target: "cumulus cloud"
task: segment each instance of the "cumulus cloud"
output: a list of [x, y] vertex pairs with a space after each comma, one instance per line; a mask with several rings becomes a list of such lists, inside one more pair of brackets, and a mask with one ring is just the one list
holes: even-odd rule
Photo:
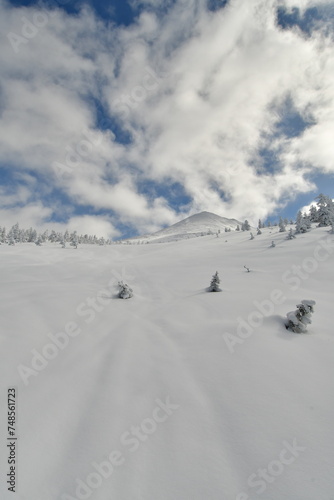
[[[67, 207], [69, 220], [86, 228], [93, 223], [116, 236], [117, 221], [143, 232], [158, 229], [196, 211], [207, 210], [229, 217], [256, 219], [265, 217], [299, 194], [311, 191], [316, 187], [309, 179], [314, 172], [333, 173], [334, 148], [331, 127], [334, 117], [334, 54], [333, 39], [321, 29], [316, 29], [307, 37], [298, 29], [283, 30], [277, 23], [277, 6], [303, 9], [328, 3], [314, 0], [230, 0], [224, 8], [214, 12], [208, 10], [204, 1], [182, 0], [170, 3], [161, 17], [148, 1], [140, 3], [143, 8], [130, 26], [119, 26], [98, 18], [88, 7], [83, 7], [77, 16], [72, 16], [59, 9], [41, 11], [36, 7], [15, 8], [0, 0], [0, 24], [7, 42], [0, 45], [0, 55], [3, 78], [0, 90], [0, 163], [23, 175], [38, 176], [38, 186], [22, 182], [17, 191], [18, 208], [6, 208], [2, 215], [34, 219], [33, 207], [40, 207], [41, 218], [56, 218], [62, 204], [50, 204], [46, 195], [52, 189], [58, 190], [76, 206], [88, 206], [95, 210], [110, 211], [110, 215], [78, 219]], [[309, 120], [309, 126], [299, 134], [290, 137], [277, 134], [281, 105], [288, 97], [301, 117]], [[167, 188], [174, 183], [181, 184], [190, 202], [186, 207], [181, 199], [179, 208], [172, 204]], [[274, 170], [264, 165], [261, 152], [265, 147], [275, 155], [278, 164]], [[152, 198], [145, 189], [145, 182], [155, 183], [157, 194]], [[7, 187], [0, 194], [7, 202], [13, 194]], [[99, 118], [97, 103], [104, 110]], [[20, 44], [11, 33], [24, 39]], [[165, 186], [163, 196], [159, 191], [159, 186]]]

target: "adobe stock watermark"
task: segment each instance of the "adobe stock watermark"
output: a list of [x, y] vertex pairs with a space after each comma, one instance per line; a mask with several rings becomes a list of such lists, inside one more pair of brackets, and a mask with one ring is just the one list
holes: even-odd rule
[[[243, 344], [245, 340], [251, 336], [254, 332], [263, 322], [264, 318], [271, 316], [275, 311], [277, 306], [282, 304], [288, 299], [280, 289], [273, 289], [269, 297], [261, 302], [253, 301], [255, 308], [245, 319], [241, 317], [237, 317], [237, 325], [236, 332], [233, 334], [226, 332], [222, 335], [228, 348], [231, 353], [235, 353], [235, 346]], [[334, 252], [332, 237], [328, 236], [325, 241], [321, 241], [315, 246], [312, 257], [307, 257], [303, 259], [300, 265], [292, 265], [290, 269], [283, 273], [281, 281], [293, 291], [298, 290], [304, 281], [308, 279], [319, 268], [319, 264], [326, 261]]]
[[21, 45], [25, 45], [39, 33], [40, 29], [44, 28], [49, 23], [50, 19], [58, 13], [54, 9], [67, 4], [71, 0], [43, 0], [43, 9], [36, 11], [29, 20], [25, 15], [21, 19], [22, 24], [20, 34], [13, 32], [8, 32], [7, 37], [14, 52], [17, 54]]
[[[30, 382], [30, 377], [36, 377], [48, 367], [50, 361], [55, 359], [69, 344], [72, 338], [78, 337], [83, 331], [76, 321], [68, 321], [65, 325], [61, 332], [53, 333], [51, 332], [46, 335], [50, 341], [41, 348], [39, 350], [35, 348], [30, 351], [32, 355], [29, 365], [19, 364], [17, 368], [19, 375], [25, 386], [28, 386]], [[121, 275], [115, 270], [113, 270], [113, 278], [111, 278], [106, 287], [98, 291], [95, 297], [89, 297], [78, 304], [75, 310], [76, 314], [79, 318], [84, 318], [85, 323], [88, 325], [92, 323], [98, 314], [111, 304], [112, 300], [112, 293], [117, 284]], [[125, 275], [124, 266], [122, 269], [122, 275]]]
[[58, 179], [63, 179], [67, 175], [71, 173], [76, 169], [77, 169], [84, 159], [88, 157], [92, 153], [93, 149], [101, 145], [103, 138], [102, 134], [93, 133], [92, 131], [82, 131], [81, 137], [77, 142], [74, 147], [68, 145], [65, 149], [65, 154], [64, 158], [63, 163], [56, 161], [52, 162], [52, 166]]
[[73, 490], [73, 494], [63, 493], [60, 498], [62, 500], [86, 500], [90, 498], [94, 491], [98, 489], [103, 484], [104, 480], [108, 480], [112, 476], [116, 469], [126, 463], [127, 454], [136, 452], [157, 430], [161, 424], [165, 422], [180, 406], [170, 402], [170, 396], [167, 396], [164, 403], [160, 398], [155, 400], [156, 405], [153, 410], [150, 417], [143, 419], [139, 425], [133, 426], [122, 434], [119, 440], [121, 446], [114, 450], [101, 462], [91, 461], [92, 470], [84, 480], [80, 478], [76, 478]]
[[[255, 492], [258, 496], [264, 493], [267, 488], [268, 484], [272, 484], [284, 471], [286, 467], [294, 463], [301, 453], [305, 451], [306, 447], [298, 445], [296, 438], [294, 438], [291, 444], [287, 441], [283, 441], [284, 448], [279, 453], [278, 459], [271, 461], [266, 468], [261, 468], [257, 470], [257, 472], [250, 475], [247, 480], [247, 485], [251, 488], [258, 488]], [[242, 492], [237, 495], [235, 500], [252, 500], [247, 492]]]

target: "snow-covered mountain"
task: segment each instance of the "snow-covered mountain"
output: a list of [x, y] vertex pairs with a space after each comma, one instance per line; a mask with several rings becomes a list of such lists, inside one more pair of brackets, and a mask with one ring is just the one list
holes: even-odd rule
[[217, 233], [218, 231], [223, 232], [227, 229], [236, 230], [237, 225], [241, 226], [241, 222], [235, 219], [230, 219], [205, 211], [197, 213], [168, 227], [149, 235], [133, 238], [133, 240], [138, 240], [146, 242], [164, 242], [177, 240]]

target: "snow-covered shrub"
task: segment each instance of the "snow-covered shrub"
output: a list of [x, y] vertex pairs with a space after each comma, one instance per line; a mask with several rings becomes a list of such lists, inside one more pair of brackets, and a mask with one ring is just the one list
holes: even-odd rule
[[291, 331], [297, 333], [306, 333], [307, 325], [311, 323], [311, 315], [314, 311], [314, 307], [316, 303], [314, 300], [302, 300], [301, 303], [296, 306], [298, 310], [287, 313], [288, 322], [286, 328]]
[[257, 233], [257, 235], [261, 235], [262, 233], [262, 232], [260, 228], [258, 228]]
[[221, 290], [219, 286], [220, 282], [220, 277], [219, 279], [218, 271], [216, 271], [216, 272], [213, 276], [211, 280], [210, 286], [209, 289], [210, 292], [220, 292]]
[[122, 299], [127, 299], [133, 297], [133, 291], [129, 286], [128, 284], [124, 283], [122, 282], [124, 281], [120, 281], [119, 283], [118, 281], [118, 289], [119, 287], [118, 297]]
[[39, 236], [37, 240], [36, 239], [35, 243], [37, 246], [42, 246], [43, 240], [41, 236]]
[[274, 248], [276, 246], [274, 241], [273, 240], [270, 247]]
[[250, 239], [253, 240], [254, 238], [254, 236], [252, 232], [250, 234]]

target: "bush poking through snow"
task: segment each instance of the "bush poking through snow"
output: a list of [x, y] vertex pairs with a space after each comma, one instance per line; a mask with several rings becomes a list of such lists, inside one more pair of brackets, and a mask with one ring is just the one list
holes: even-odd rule
[[315, 301], [311, 300], [302, 300], [301, 303], [296, 306], [298, 310], [287, 313], [288, 323], [286, 326], [286, 328], [291, 331], [297, 333], [305, 333], [307, 329], [307, 325], [311, 323], [311, 315], [314, 311]]
[[216, 271], [216, 272], [213, 276], [211, 280], [210, 286], [209, 288], [209, 292], [220, 292], [221, 290], [219, 286], [220, 282], [220, 277], [219, 279], [218, 271]]
[[274, 248], [276, 246], [274, 241], [273, 240], [270, 246], [270, 247]]
[[121, 282], [118, 282], [119, 291], [118, 293], [118, 297], [122, 299], [127, 299], [133, 297], [133, 290], [125, 283], [122, 282], [124, 281], [119, 281]]
[[244, 267], [247, 271], [249, 273], [250, 272], [250, 268], [248, 268], [248, 267], [244, 265]]

